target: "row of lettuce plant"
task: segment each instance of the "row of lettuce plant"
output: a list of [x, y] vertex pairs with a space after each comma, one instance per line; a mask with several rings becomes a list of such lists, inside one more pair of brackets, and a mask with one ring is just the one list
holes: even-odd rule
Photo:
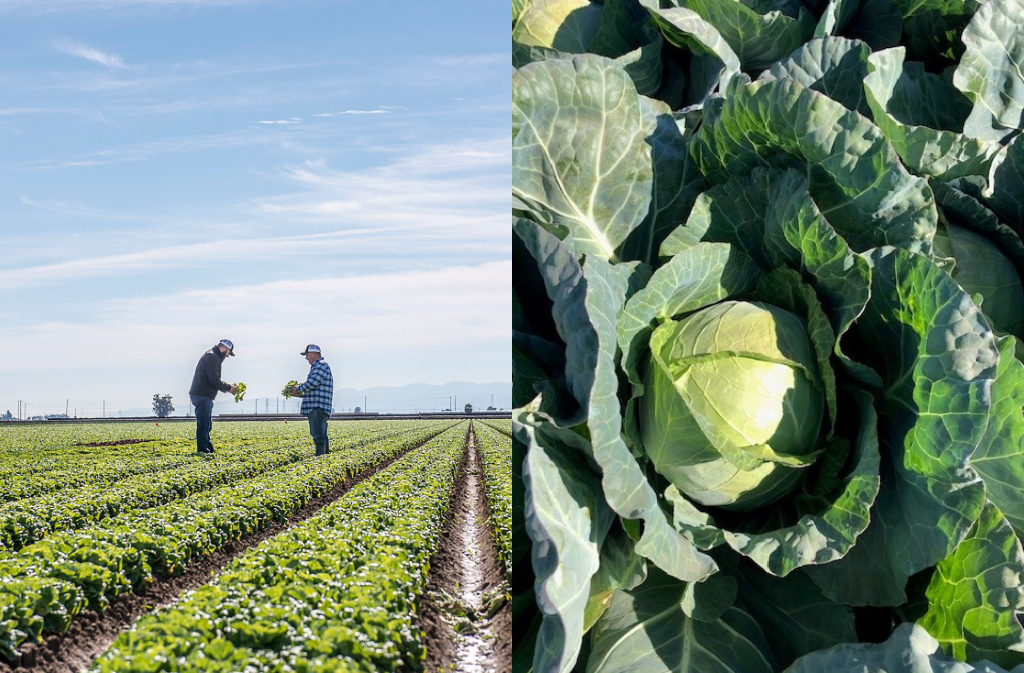
[[[5, 485], [14, 483], [9, 477], [31, 478], [35, 475], [65, 469], [70, 465], [77, 467], [90, 461], [104, 462], [116, 456], [130, 462], [140, 463], [144, 460], [184, 454], [190, 440], [180, 429], [152, 424], [98, 424], [36, 425], [22, 426], [8, 423], [0, 425], [0, 477]], [[134, 443], [110, 445], [128, 440]], [[91, 443], [99, 446], [87, 446]]]
[[[26, 475], [0, 475], [0, 502], [11, 502], [34, 496], [60, 491], [64, 491], [87, 485], [98, 485], [111, 484], [134, 475], [154, 473], [187, 465], [192, 462], [190, 455], [181, 452], [170, 455], [142, 458], [113, 455], [102, 461], [91, 461], [71, 460], [63, 461], [59, 468]], [[87, 463], [89, 469], [83, 469]]]
[[492, 428], [510, 437], [513, 437], [512, 419], [488, 419], [488, 420], [478, 422]]
[[[50, 426], [31, 426], [31, 435], [22, 428], [0, 427], [0, 444], [17, 444], [0, 449], [0, 503], [61, 490], [68, 490], [87, 483], [112, 483], [122, 478], [184, 464], [195, 455], [194, 425], [173, 422], [169, 428], [148, 426], [142, 431], [125, 431], [121, 426], [96, 424]], [[218, 425], [216, 435], [218, 446], [228, 451], [249, 446], [280, 446], [288, 443], [289, 434], [280, 432], [280, 423], [269, 435], [265, 423], [237, 422]], [[344, 437], [366, 433], [366, 429], [356, 424], [341, 422], [330, 429]], [[294, 442], [302, 442], [302, 423], [289, 426], [285, 422]], [[139, 444], [113, 444], [126, 435], [141, 435]], [[389, 422], [375, 421], [370, 423], [377, 431]], [[84, 446], [91, 442], [101, 446]]]
[[[261, 434], [261, 441], [248, 440], [234, 444], [224, 443], [220, 452], [210, 459], [192, 453], [186, 465], [180, 468], [132, 477], [112, 485], [98, 484], [84, 486], [71, 490], [26, 499], [0, 506], [0, 548], [14, 551], [62, 530], [73, 530], [132, 511], [162, 505], [217, 486], [256, 476], [270, 470], [311, 457], [306, 435], [297, 433], [295, 437], [279, 434]], [[352, 432], [342, 435], [336, 443], [338, 449], [354, 448], [410, 431], [410, 426], [372, 424], [349, 428]], [[82, 475], [88, 480], [88, 468], [87, 464], [80, 467]]]
[[476, 447], [482, 459], [484, 483], [489, 509], [489, 523], [506, 571], [506, 580], [512, 581], [512, 533], [511, 529], [512, 495], [511, 463], [512, 455], [512, 441], [511, 436], [498, 431], [486, 424], [479, 422], [473, 422]]
[[420, 423], [416, 432], [300, 462], [257, 477], [159, 507], [134, 512], [81, 530], [59, 534], [14, 552], [0, 554], [0, 655], [13, 660], [21, 642], [39, 642], [44, 633], [63, 633], [84, 606], [101, 612], [113, 597], [138, 590], [152, 581], [154, 576], [167, 577], [182, 573], [189, 563], [219, 550], [225, 543], [245, 537], [273, 522], [282, 522], [310, 500], [331, 490], [344, 480], [420, 444], [451, 426], [451, 422]]
[[449, 504], [467, 434], [464, 424], [457, 426], [355, 487], [349, 494], [308, 521], [266, 541], [235, 560], [211, 583], [185, 596], [175, 605], [142, 618], [95, 662], [93, 671], [391, 671], [420, 669], [425, 652], [418, 626], [418, 611]]
[[1024, 665], [1024, 415], [1024, 129], [1024, 4], [1019, 0], [962, 1], [834, 0], [757, 3], [710, 0], [518, 0], [513, 3], [513, 364], [514, 370], [513, 555], [520, 572], [513, 581], [516, 671], [761, 673], [862, 670], [869, 659], [890, 672], [995, 670]]

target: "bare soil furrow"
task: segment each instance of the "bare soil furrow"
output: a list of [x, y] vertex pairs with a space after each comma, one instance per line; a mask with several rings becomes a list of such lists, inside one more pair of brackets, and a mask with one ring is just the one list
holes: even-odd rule
[[489, 509], [482, 478], [483, 465], [471, 430], [460, 468], [460, 477], [453, 490], [452, 501], [443, 531], [440, 548], [434, 560], [420, 612], [420, 626], [426, 647], [425, 672], [430, 673], [457, 671], [463, 673], [503, 673], [511, 669], [512, 625], [511, 604], [501, 601], [507, 589], [504, 585], [505, 574], [495, 542], [487, 524]]

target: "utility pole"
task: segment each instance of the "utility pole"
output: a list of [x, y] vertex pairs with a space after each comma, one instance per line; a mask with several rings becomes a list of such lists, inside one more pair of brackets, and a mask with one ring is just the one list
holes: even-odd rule
[[364, 401], [363, 412], [366, 413], [368, 412], [367, 405], [367, 398], [365, 394], [364, 396]]
[[103, 401], [103, 418], [105, 418], [106, 417], [105, 412], [105, 398]]

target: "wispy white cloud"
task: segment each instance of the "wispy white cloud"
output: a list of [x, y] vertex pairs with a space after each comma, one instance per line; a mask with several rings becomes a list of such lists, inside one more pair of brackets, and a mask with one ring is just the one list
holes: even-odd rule
[[19, 200], [24, 204], [39, 209], [63, 215], [68, 215], [74, 217], [87, 217], [91, 218], [100, 217], [108, 218], [113, 216], [111, 213], [93, 208], [76, 201], [72, 202], [65, 202], [54, 198], [42, 199], [44, 200], [33, 199], [23, 195]]
[[341, 112], [325, 113], [319, 113], [312, 115], [318, 117], [330, 117], [342, 115], [356, 115], [379, 114], [390, 114], [390, 109], [376, 109], [374, 110], [349, 110]]
[[[508, 361], [500, 356], [511, 339], [511, 260], [471, 265], [243, 285], [97, 302], [89, 313], [99, 320], [83, 322], [53, 320], [29, 325], [8, 325], [0, 335], [0, 370], [7, 378], [17, 372], [101, 370], [115, 377], [131, 354], [160, 362], [161, 371], [151, 371], [145, 381], [126, 376], [127, 387], [118, 393], [150, 395], [157, 389], [183, 397], [197, 356], [217, 338], [232, 337], [241, 356], [232, 360], [224, 375], [246, 381], [253, 396], [276, 395], [283, 382], [305, 371], [296, 347], [312, 341], [322, 346], [338, 378], [350, 387], [410, 383], [416, 380], [506, 380]], [[48, 357], [27, 361], [23, 354], [28, 345]], [[95, 384], [87, 391], [98, 397], [103, 394]], [[492, 363], [481, 369], [479, 353]], [[378, 363], [385, 360], [390, 364], [385, 374]]]
[[1, 0], [0, 5], [0, 12], [26, 10], [38, 13], [58, 11], [87, 11], [144, 8], [160, 8], [193, 7], [197, 8], [208, 7], [226, 7], [257, 3], [266, 0]]
[[227, 132], [149, 141], [123, 147], [101, 150], [87, 155], [63, 159], [44, 159], [7, 167], [19, 170], [49, 170], [65, 168], [87, 167], [142, 160], [161, 155], [198, 152], [206, 150], [226, 149], [269, 144], [280, 144], [281, 140], [250, 128]]
[[[391, 163], [355, 170], [341, 170], [320, 159], [259, 175], [263, 181], [278, 180], [277, 194], [215, 208], [179, 208], [138, 212], [96, 207], [71, 198], [21, 196], [21, 203], [30, 208], [58, 214], [66, 221], [82, 220], [92, 227], [89, 236], [70, 234], [35, 245], [36, 236], [6, 238], [8, 260], [19, 260], [19, 267], [0, 263], [0, 296], [28, 287], [51, 287], [87, 279], [135, 276], [143, 279], [165, 270], [231, 264], [244, 268], [284, 255], [304, 267], [315, 267], [314, 261], [329, 258], [356, 269], [405, 258], [428, 259], [434, 254], [446, 259], [495, 259], [508, 255], [507, 200], [511, 148], [503, 137], [493, 137], [415, 147], [393, 148], [385, 155]], [[223, 137], [217, 143], [231, 148], [233, 140]]]
[[118, 54], [106, 53], [90, 46], [64, 39], [52, 41], [52, 46], [60, 51], [70, 55], [85, 59], [98, 64], [113, 68], [126, 68], [125, 64], [123, 60]]
[[76, 279], [114, 276], [165, 269], [207, 265], [231, 258], [237, 260], [269, 259], [278, 255], [328, 252], [346, 247], [344, 239], [370, 233], [366, 230], [351, 230], [305, 235], [242, 239], [221, 239], [189, 244], [156, 247], [128, 253], [82, 257], [60, 262], [19, 268], [0, 269], [0, 290], [37, 285], [57, 284]]
[[301, 118], [294, 117], [287, 120], [269, 120], [259, 121], [258, 124], [273, 125], [286, 125], [297, 124], [301, 122]]
[[503, 137], [488, 140], [468, 139], [455, 143], [412, 148], [389, 164], [361, 171], [332, 170], [324, 161], [313, 161], [283, 170], [283, 177], [301, 188], [299, 193], [259, 199], [253, 203], [257, 211], [279, 217], [287, 215], [311, 219], [353, 218], [363, 222], [402, 224], [443, 220], [446, 216], [459, 226], [473, 226], [473, 219], [506, 213], [507, 187], [511, 162], [511, 147]]

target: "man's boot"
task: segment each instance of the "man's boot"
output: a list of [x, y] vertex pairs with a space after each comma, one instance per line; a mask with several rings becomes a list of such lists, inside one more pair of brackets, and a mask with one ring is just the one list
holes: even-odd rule
[[320, 443], [315, 443], [315, 454], [316, 456], [320, 456], [324, 454], [323, 447], [324, 446]]
[[330, 453], [330, 444], [329, 439], [325, 439], [323, 443], [323, 454], [326, 455]]

